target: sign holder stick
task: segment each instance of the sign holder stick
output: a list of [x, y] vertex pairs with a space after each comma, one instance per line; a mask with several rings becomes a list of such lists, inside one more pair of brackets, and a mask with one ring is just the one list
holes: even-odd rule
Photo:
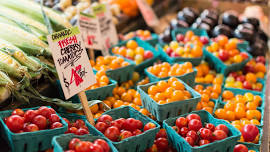
[[87, 97], [85, 93], [85, 91], [82, 91], [78, 93], [79, 98], [81, 102], [84, 112], [84, 115], [85, 113], [87, 119], [90, 123], [90, 124], [94, 126], [95, 125], [92, 113], [89, 107]]
[[94, 49], [88, 49], [88, 53], [91, 60], [94, 60], [95, 58]]

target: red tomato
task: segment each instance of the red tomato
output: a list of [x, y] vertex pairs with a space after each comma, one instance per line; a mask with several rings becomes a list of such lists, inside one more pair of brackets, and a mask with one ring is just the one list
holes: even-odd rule
[[98, 139], [94, 141], [94, 144], [99, 145], [103, 148], [103, 152], [110, 152], [110, 148], [108, 144], [105, 140], [102, 139]]
[[126, 119], [123, 118], [119, 118], [119, 119], [112, 121], [111, 126], [114, 126], [117, 127], [120, 131], [123, 127], [124, 122], [125, 124]]
[[39, 130], [38, 126], [34, 124], [31, 124], [27, 125], [24, 131], [29, 132], [34, 132]]
[[54, 122], [51, 126], [50, 128], [53, 129], [59, 128], [63, 127], [63, 124], [59, 122]]
[[143, 124], [140, 120], [136, 120], [136, 129], [142, 129], [143, 128]]
[[200, 136], [202, 139], [211, 140], [212, 138], [212, 131], [209, 129], [204, 128], [200, 129]]
[[51, 114], [56, 114], [55, 110], [53, 108], [49, 108], [49, 109], [51, 112]]
[[84, 126], [81, 127], [81, 128], [86, 130], [89, 131], [88, 127]]
[[183, 34], [177, 34], [176, 36], [176, 40], [179, 42], [183, 41], [185, 37]]
[[75, 127], [70, 127], [68, 130], [69, 134], [70, 133], [76, 134], [78, 129]]
[[185, 137], [185, 140], [192, 146], [194, 146], [194, 139], [193, 139], [190, 137]]
[[109, 125], [110, 125], [113, 120], [113, 118], [109, 115], [103, 115], [99, 117], [97, 121], [99, 122], [103, 122]]
[[241, 133], [242, 131], [242, 135], [244, 139], [246, 142], [250, 142], [254, 141], [256, 137], [259, 133], [259, 132], [258, 128], [254, 125], [253, 124], [250, 124], [246, 125], [242, 128]]
[[180, 130], [180, 134], [182, 137], [186, 137], [186, 135], [189, 131], [187, 127], [182, 127]]
[[189, 121], [188, 126], [189, 130], [191, 130], [198, 131], [201, 127], [202, 129], [202, 124], [200, 120], [196, 119], [193, 119]]
[[215, 126], [213, 124], [209, 123], [208, 122], [205, 126], [205, 128], [210, 129], [213, 133], [215, 130]]
[[95, 128], [101, 132], [104, 133], [107, 128], [109, 127], [106, 123], [102, 122], [99, 122], [95, 124]]
[[69, 120], [65, 118], [62, 119], [68, 124], [68, 127], [71, 127], [71, 124]]
[[23, 129], [24, 122], [24, 118], [18, 115], [11, 115], [13, 116], [9, 116], [6, 121], [6, 124], [9, 129], [13, 132], [17, 132]]
[[243, 144], [239, 144], [234, 147], [234, 151], [232, 152], [248, 152], [248, 148], [244, 145]]
[[138, 129], [137, 129], [131, 133], [135, 136], [143, 133], [142, 132], [142, 131]]
[[90, 152], [104, 152], [102, 146], [97, 144], [92, 144], [90, 147]]
[[81, 140], [77, 138], [72, 138], [74, 139], [70, 140], [69, 145], [69, 149], [71, 150], [75, 150], [75, 147], [78, 146], [81, 141]]
[[180, 130], [177, 126], [173, 126], [172, 129], [173, 129], [179, 134], [180, 134]]
[[15, 109], [12, 113], [12, 115], [18, 115], [22, 117], [24, 117], [24, 111], [21, 109]]
[[196, 114], [190, 114], [185, 118], [189, 121], [188, 122], [192, 120], [192, 119], [196, 119], [201, 121], [200, 116]]
[[127, 118], [123, 125], [123, 128], [126, 130], [131, 131], [135, 131], [133, 130], [137, 129], [137, 123], [136, 119], [132, 118], [128, 118], [128, 120]]
[[220, 140], [227, 138], [227, 134], [222, 130], [215, 130], [213, 133], [213, 141]]
[[60, 118], [59, 117], [57, 114], [51, 114], [49, 118], [49, 122], [52, 124], [55, 122], [60, 122]]
[[76, 146], [75, 147], [75, 151], [78, 152], [87, 152], [91, 151], [91, 148], [90, 148], [93, 144], [90, 142], [84, 141], [83, 141], [79, 142], [80, 143]]
[[41, 115], [45, 117], [45, 118], [49, 118], [52, 113], [52, 110], [51, 112], [50, 108], [43, 106], [39, 108], [38, 111], [39, 115]]
[[161, 129], [160, 129], [158, 133], [156, 135], [155, 139], [160, 138], [167, 138], [167, 134], [165, 129], [163, 128]]
[[84, 126], [85, 126], [85, 122], [83, 120], [79, 119], [78, 118], [75, 122], [75, 124], [74, 124], [76, 128], [80, 128]]
[[219, 59], [223, 61], [225, 61], [229, 59], [229, 55], [228, 51], [222, 50], [220, 50], [218, 54]]
[[156, 144], [153, 144], [151, 148], [150, 146], [150, 148], [145, 151], [147, 152], [158, 152], [158, 150]]
[[36, 124], [39, 128], [41, 130], [45, 129], [47, 126], [47, 121], [45, 117], [41, 115], [37, 115], [37, 116], [33, 118], [32, 123]]
[[153, 57], [153, 53], [150, 51], [145, 51], [144, 54], [144, 59], [149, 59]]
[[189, 120], [183, 117], [178, 117], [180, 118], [176, 119], [176, 125], [178, 128], [187, 127], [188, 121]]
[[203, 139], [199, 141], [199, 146], [205, 145], [210, 143], [210, 141], [208, 140]]
[[85, 129], [81, 128], [79, 128], [76, 133], [76, 135], [82, 135], [89, 134], [89, 131]]
[[112, 126], [108, 128], [107, 128], [104, 134], [106, 137], [113, 141], [118, 141], [120, 133], [118, 128], [113, 126]]
[[215, 130], [223, 130], [228, 136], [229, 130], [227, 126], [223, 124], [219, 124], [219, 125], [215, 127]]
[[155, 128], [156, 126], [154, 123], [150, 122], [145, 125], [143, 130], [145, 131]]
[[36, 117], [38, 115], [38, 111], [36, 110], [29, 110], [27, 111], [26, 111], [24, 115], [25, 121], [26, 122], [31, 122], [35, 116]]
[[186, 135], [186, 137], [191, 137], [194, 141], [195, 142], [196, 142], [198, 138], [199, 138], [197, 134], [194, 130], [190, 130]]
[[120, 140], [123, 140], [132, 136], [133, 134], [129, 131], [124, 131], [120, 133]]
[[155, 143], [158, 149], [160, 150], [164, 150], [168, 148], [168, 140], [165, 138], [159, 138], [155, 140]]

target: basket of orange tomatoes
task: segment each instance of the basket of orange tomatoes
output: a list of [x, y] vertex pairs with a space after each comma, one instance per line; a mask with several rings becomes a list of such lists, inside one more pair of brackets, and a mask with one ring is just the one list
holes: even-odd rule
[[138, 86], [138, 92], [140, 93], [143, 106], [144, 107], [153, 115], [155, 116], [158, 121], [162, 121], [170, 117], [174, 117], [180, 114], [182, 114], [190, 112], [196, 109], [196, 107], [201, 98], [201, 95], [181, 80], [174, 77], [172, 77], [167, 80], [162, 80], [160, 81]]

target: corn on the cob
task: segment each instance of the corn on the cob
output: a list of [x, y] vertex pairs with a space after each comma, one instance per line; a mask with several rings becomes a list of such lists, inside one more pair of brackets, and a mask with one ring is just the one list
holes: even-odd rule
[[[0, 0], [0, 5], [7, 7], [24, 14], [42, 23], [45, 23], [43, 17], [40, 7], [40, 5], [32, 1], [28, 0], [15, 0], [17, 1], [11, 0]], [[71, 26], [67, 19], [63, 18], [60, 14], [53, 10], [49, 8], [44, 7], [44, 10], [47, 16], [48, 16], [52, 23], [53, 27], [56, 31], [61, 30], [65, 28], [70, 28]]]
[[2, 103], [7, 100], [10, 96], [11, 94], [11, 90], [6, 87], [2, 86], [0, 86], [0, 103]]
[[24, 77], [25, 76], [29, 77], [30, 75], [27, 70], [27, 67], [23, 66], [17, 61], [13, 58], [7, 54], [5, 53], [0, 49], [0, 70], [5, 71], [9, 76], [20, 79]]
[[22, 50], [8, 42], [2, 39], [0, 39], [0, 49], [6, 53], [13, 57], [23, 65], [27, 67], [30, 70], [35, 72], [40, 70], [42, 67], [41, 63], [36, 60], [38, 59], [30, 58], [32, 57], [26, 55]]
[[10, 42], [11, 43], [21, 49], [26, 53], [29, 55], [37, 56], [40, 55], [51, 56], [51, 53], [48, 48], [48, 45], [44, 42], [34, 35], [17, 27], [10, 25], [11, 24], [0, 23], [0, 38]]
[[4, 7], [0, 5], [0, 14], [2, 15], [10, 18], [25, 24], [30, 25], [40, 30], [44, 33], [48, 34], [48, 31], [46, 25], [31, 18], [23, 14], [8, 8]]
[[0, 71], [0, 86], [13, 86], [14, 84], [12, 81], [4, 72]]

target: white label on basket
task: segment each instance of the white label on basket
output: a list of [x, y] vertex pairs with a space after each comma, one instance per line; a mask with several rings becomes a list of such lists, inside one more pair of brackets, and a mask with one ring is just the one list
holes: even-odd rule
[[78, 27], [71, 27], [73, 28], [63, 30], [52, 34], [47, 36], [48, 41], [50, 49], [52, 52], [53, 57], [56, 68], [65, 97], [67, 99], [84, 90], [91, 85], [96, 83], [96, 79], [89, 61], [88, 55], [87, 55], [83, 41]]

